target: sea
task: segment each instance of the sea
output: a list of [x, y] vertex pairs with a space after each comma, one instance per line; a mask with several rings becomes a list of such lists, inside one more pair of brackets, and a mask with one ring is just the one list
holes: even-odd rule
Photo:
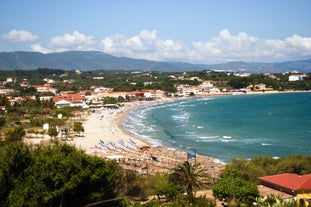
[[184, 99], [158, 104], [143, 106], [130, 111], [123, 120], [122, 125], [127, 132], [144, 140], [150, 143], [154, 146], [163, 146], [193, 153], [209, 156], [220, 162], [227, 163], [231, 162], [232, 158], [241, 158], [250, 159], [256, 156], [271, 156], [277, 159], [285, 156], [302, 154], [303, 155], [311, 155], [311, 93], [281, 93], [273, 94], [218, 96], [212, 97]]

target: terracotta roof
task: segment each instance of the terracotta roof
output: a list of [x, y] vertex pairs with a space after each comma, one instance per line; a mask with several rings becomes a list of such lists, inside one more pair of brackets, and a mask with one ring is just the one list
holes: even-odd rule
[[304, 175], [300, 175], [288, 173], [283, 173], [285, 174], [280, 174], [262, 177], [259, 177], [259, 180], [271, 183], [272, 184], [287, 188], [293, 190], [297, 191], [298, 190], [311, 190], [311, 174]]
[[57, 101], [64, 100], [74, 102], [80, 102], [85, 99], [85, 96], [82, 96], [78, 94], [66, 94], [68, 95], [58, 96], [54, 96], [53, 99], [54, 102], [59, 102]]
[[260, 196], [265, 197], [271, 195], [279, 196], [284, 199], [288, 199], [293, 197], [293, 195], [288, 194], [284, 192], [279, 191], [275, 189], [267, 187], [268, 186], [258, 185], [257, 187], [260, 194]]

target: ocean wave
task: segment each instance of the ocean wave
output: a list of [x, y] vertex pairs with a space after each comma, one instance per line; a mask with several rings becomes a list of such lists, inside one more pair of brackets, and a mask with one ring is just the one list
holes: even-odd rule
[[172, 116], [173, 120], [178, 121], [184, 120], [187, 119], [185, 120], [189, 119], [189, 116], [188, 115], [174, 115]]
[[123, 128], [126, 129], [135, 129], [135, 125], [133, 125], [127, 124], [123, 122], [122, 125]]
[[237, 140], [233, 139], [220, 139], [221, 142], [235, 142]]
[[141, 131], [129, 130], [128, 129], [128, 133], [134, 136], [134, 137], [138, 137], [138, 138], [143, 140], [155, 147], [158, 146], [162, 146], [161, 140], [151, 138], [150, 136], [144, 135], [141, 134]]
[[262, 146], [268, 146], [272, 144], [266, 143], [261, 143]]
[[217, 163], [225, 165], [227, 163], [220, 161], [222, 160], [216, 159], [212, 160], [216, 163]]
[[219, 138], [219, 136], [198, 136], [199, 139], [215, 139]]
[[216, 99], [212, 97], [208, 97], [206, 98], [196, 99], [201, 102], [204, 101], [210, 100], [214, 100]]
[[197, 126], [198, 129], [203, 129], [205, 127], [201, 126]]

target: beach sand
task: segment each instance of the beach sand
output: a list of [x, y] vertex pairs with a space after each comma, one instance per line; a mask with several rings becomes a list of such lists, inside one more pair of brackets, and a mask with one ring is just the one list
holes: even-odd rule
[[[158, 103], [156, 102], [137, 102], [135, 103], [129, 103], [118, 109], [101, 109], [86, 115], [83, 125], [85, 132], [80, 134], [84, 136], [76, 136], [72, 139], [66, 141], [66, 143], [74, 145], [78, 149], [84, 150], [87, 154], [94, 155], [107, 159], [111, 159], [115, 160], [125, 169], [131, 170], [138, 173], [145, 174], [165, 173], [169, 172], [179, 164], [187, 160], [187, 153], [162, 146], [155, 147], [147, 142], [129, 134], [122, 128], [121, 123], [122, 119], [127, 112], [135, 107], [139, 107], [145, 104]], [[212, 178], [218, 178], [220, 170], [224, 169], [225, 165], [221, 163], [215, 162], [213, 158], [196, 154], [196, 159], [189, 159], [190, 162], [199, 164], [210, 173]], [[46, 137], [44, 138], [30, 139], [26, 139], [27, 142], [34, 143], [39, 143], [47, 139]]]
[[[168, 172], [174, 168], [179, 164], [187, 160], [187, 153], [173, 149], [160, 146], [155, 147], [145, 141], [133, 136], [129, 134], [122, 128], [121, 123], [123, 117], [130, 109], [144, 105], [141, 103], [137, 104], [131, 103], [119, 109], [109, 109], [99, 110], [87, 116], [87, 118], [83, 125], [85, 129], [84, 136], [75, 138], [71, 141], [78, 149], [82, 149], [88, 154], [99, 156], [108, 159], [115, 159], [123, 168], [144, 174], [151, 174]], [[199, 163], [210, 173], [213, 178], [219, 178], [219, 173], [225, 166], [223, 164], [215, 162], [214, 159], [206, 156], [196, 155], [196, 159], [188, 159], [193, 163]]]

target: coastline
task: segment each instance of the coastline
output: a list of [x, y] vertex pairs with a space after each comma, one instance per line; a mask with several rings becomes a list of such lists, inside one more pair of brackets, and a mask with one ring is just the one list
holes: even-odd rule
[[[84, 128], [85, 130], [84, 137], [75, 137], [71, 140], [65, 140], [66, 143], [74, 145], [79, 149], [83, 150], [87, 153], [109, 159], [115, 159], [123, 168], [128, 169], [142, 173], [150, 173], [167, 172], [173, 168], [178, 164], [187, 160], [187, 152], [180, 150], [174, 149], [164, 146], [154, 146], [149, 140], [145, 140], [130, 133], [122, 127], [122, 121], [127, 114], [132, 110], [142, 107], [160, 104], [168, 102], [172, 102], [183, 99], [168, 98], [163, 100], [131, 102], [125, 103], [123, 107], [119, 109], [106, 109], [97, 111], [88, 115], [83, 123]], [[215, 158], [197, 154], [196, 162], [202, 164], [214, 177], [218, 177], [220, 171], [225, 168], [225, 163], [221, 163]], [[26, 135], [25, 142], [36, 144], [49, 141], [50, 137], [47, 135], [43, 135], [40, 137], [37, 135]], [[311, 92], [309, 91], [283, 91], [278, 94], [287, 93]], [[251, 94], [242, 94], [245, 95], [270, 94], [268, 93], [253, 93]], [[207, 96], [201, 97], [192, 97], [195, 98], [214, 97], [213, 93]], [[133, 140], [138, 146], [133, 146], [129, 140]], [[218, 94], [218, 96], [226, 96], [230, 94]], [[105, 144], [103, 147], [101, 141], [101, 139]], [[122, 147], [121, 141], [125, 142]], [[194, 163], [196, 160], [189, 160]], [[132, 148], [132, 150], [130, 150], [125, 147]], [[156, 137], [151, 139], [157, 140]]]
[[[147, 111], [149, 111], [148, 107], [130, 113], [129, 118], [125, 117], [124, 128], [129, 130], [128, 133], [135, 136], [137, 135], [139, 139], [147, 140], [155, 146], [159, 144], [167, 148], [173, 147], [180, 151], [203, 153], [203, 155], [213, 157], [215, 162], [230, 163], [230, 155], [223, 152], [223, 155], [217, 154], [217, 150], [213, 150], [218, 148], [217, 143], [224, 143], [225, 146], [229, 147], [229, 145], [236, 146], [240, 141], [239, 132], [236, 134], [232, 134], [224, 132], [217, 134], [220, 138], [208, 145], [210, 148], [208, 151], [208, 146], [203, 150], [191, 150], [194, 149], [201, 149], [202, 145], [195, 144], [192, 146], [187, 147], [187, 142], [175, 144], [174, 139], [170, 139], [171, 134], [175, 134], [168, 129], [163, 132], [162, 128], [166, 127], [169, 120], [164, 118], [166, 125], [162, 126], [157, 122], [167, 115], [165, 113], [159, 112], [161, 117], [154, 115], [154, 118], [144, 120], [147, 114], [152, 115]], [[268, 140], [261, 139], [257, 132], [259, 139], [256, 141], [246, 137], [247, 144], [249, 142], [248, 146], [255, 148], [250, 154], [246, 154], [237, 150], [237, 154], [232, 157], [242, 157], [247, 159], [251, 159], [254, 156], [262, 154], [278, 157], [286, 156], [286, 153], [279, 151], [275, 153], [272, 153], [268, 150], [274, 145], [274, 141], [270, 144]], [[233, 96], [247, 97], [256, 96], [252, 98], [266, 97], [264, 98], [268, 100], [274, 100], [274, 97], [288, 97], [281, 94], [297, 94], [310, 93], [311, 91], [281, 91], [283, 92], [271, 93], [257, 93], [234, 95], [229, 96]], [[208, 142], [215, 137], [205, 137], [208, 135], [200, 135], [196, 142], [197, 143], [203, 143]], [[191, 124], [186, 132], [177, 128], [173, 129], [179, 133], [177, 136], [184, 137], [189, 135], [180, 135], [184, 132], [187, 134], [192, 134], [191, 128]], [[269, 110], [272, 110], [268, 108], [267, 116], [270, 120], [272, 116]], [[203, 97], [192, 97], [189, 99], [197, 99], [199, 100], [208, 96]], [[143, 123], [145, 126], [145, 120], [151, 125], [146, 127], [142, 126]], [[151, 103], [151, 108], [162, 108], [162, 106], [153, 106]], [[168, 105], [174, 107], [176, 103], [169, 103]], [[174, 99], [177, 101], [189, 100], [187, 99]], [[178, 121], [180, 121], [182, 117], [179, 113]], [[160, 128], [153, 128], [158, 125], [162, 130], [156, 130]], [[218, 129], [219, 133], [224, 129]], [[251, 153], [256, 151], [258, 154]], [[216, 97], [211, 95], [207, 97]], [[303, 148], [298, 148], [296, 149], [300, 150]], [[277, 96], [270, 96], [275, 94]], [[206, 128], [204, 127], [198, 126], [201, 128]], [[225, 152], [231, 151], [229, 149]], [[210, 133], [205, 131], [206, 134]], [[229, 136], [231, 140], [228, 140]], [[262, 149], [262, 152], [258, 149]], [[166, 133], [168, 134], [166, 138]], [[238, 147], [233, 149], [238, 149]], [[202, 134], [202, 130], [200, 129]], [[271, 111], [276, 112], [278, 111]]]
[[[122, 126], [122, 121], [129, 111], [137, 108], [154, 104], [160, 104], [169, 101], [175, 101], [168, 98], [168, 100], [147, 102], [133, 102], [126, 104], [120, 109], [105, 109], [88, 115], [84, 125], [85, 130], [84, 137], [78, 137], [68, 142], [83, 150], [88, 154], [95, 155], [107, 159], [111, 159], [115, 160], [125, 169], [131, 170], [143, 174], [149, 174], [164, 173], [168, 172], [174, 168], [179, 164], [187, 160], [187, 152], [181, 151], [163, 146], [153, 146], [147, 141], [132, 135], [125, 130]], [[197, 154], [195, 159], [189, 159], [190, 162], [199, 164], [203, 167], [210, 173], [212, 178], [218, 178], [220, 171], [224, 169], [225, 165], [218, 162], [213, 158]]]
[[[168, 98], [170, 99], [151, 101], [142, 101], [125, 103], [123, 107], [119, 109], [107, 109], [99, 110], [94, 113], [89, 113], [85, 118], [83, 124], [85, 132], [83, 137], [75, 137], [70, 140], [65, 140], [66, 143], [74, 145], [75, 147], [84, 151], [88, 154], [95, 155], [107, 159], [115, 159], [125, 169], [133, 170], [133, 171], [144, 174], [151, 174], [168, 172], [179, 164], [187, 160], [187, 152], [182, 150], [174, 149], [164, 146], [154, 146], [150, 140], [145, 140], [128, 132], [122, 125], [122, 121], [129, 112], [138, 108], [170, 102], [183, 99]], [[225, 163], [221, 163], [212, 157], [196, 154], [196, 160], [188, 160], [193, 163], [200, 163], [207, 171], [211, 173], [212, 177], [217, 178], [221, 170], [225, 168]], [[47, 134], [42, 136], [27, 134], [24, 140], [30, 144], [36, 144], [45, 142], [49, 142], [50, 138]], [[292, 93], [311, 92], [311, 91], [279, 91], [278, 94], [287, 93]], [[250, 94], [242, 94], [245, 95], [269, 94], [271, 93], [252, 93]], [[195, 98], [211, 97], [215, 95], [209, 94], [208, 96], [200, 97], [192, 97]], [[133, 145], [130, 140], [134, 141], [137, 145]], [[157, 136], [151, 139], [157, 140]], [[223, 94], [223, 96], [230, 95], [228, 94]], [[104, 145], [100, 142], [103, 141]]]

